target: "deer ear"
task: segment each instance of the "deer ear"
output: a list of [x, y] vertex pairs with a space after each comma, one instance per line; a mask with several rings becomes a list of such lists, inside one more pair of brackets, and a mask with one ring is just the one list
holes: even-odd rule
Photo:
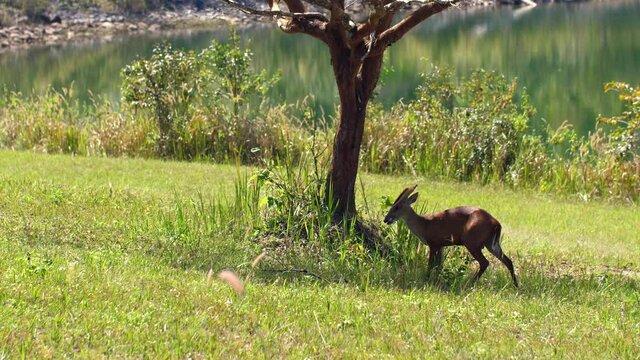
[[412, 204], [417, 201], [419, 193], [415, 193], [409, 197], [407, 201], [408, 201], [409, 204]]

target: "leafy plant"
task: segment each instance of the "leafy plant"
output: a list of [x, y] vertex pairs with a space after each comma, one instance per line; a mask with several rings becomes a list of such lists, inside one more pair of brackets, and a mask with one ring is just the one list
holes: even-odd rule
[[528, 127], [528, 121], [534, 110], [528, 103], [526, 95], [516, 98], [516, 84], [496, 73], [477, 69], [470, 78], [457, 85], [450, 69], [434, 67], [433, 72], [423, 75], [424, 83], [417, 89], [417, 100], [408, 104], [400, 104], [393, 109], [391, 114], [372, 111], [374, 119], [367, 124], [364, 149], [365, 158], [372, 160], [366, 164], [376, 171], [395, 171], [403, 168], [415, 172], [422, 172], [430, 168], [462, 180], [476, 179], [486, 182], [495, 178], [503, 180], [515, 161], [521, 140]]
[[612, 82], [605, 85], [605, 92], [617, 92], [619, 99], [625, 104], [625, 109], [621, 115], [609, 117], [600, 116], [597, 121], [615, 126], [611, 133], [612, 145], [609, 150], [619, 156], [628, 159], [635, 155], [640, 155], [640, 88], [635, 88], [626, 83], [618, 82]]
[[[150, 59], [137, 61], [123, 71], [123, 105], [118, 109], [103, 98], [83, 107], [74, 97], [72, 89], [28, 96], [5, 90], [0, 98], [0, 147], [44, 152], [89, 155], [150, 157], [161, 156], [187, 160], [199, 159], [223, 163], [264, 164], [265, 160], [271, 161], [270, 170], [289, 162], [294, 169], [300, 161], [318, 174], [319, 164], [325, 161], [333, 133], [324, 125], [324, 119], [316, 123], [311, 107], [304, 101], [296, 104], [272, 104], [260, 98], [275, 77], [258, 76], [246, 62], [242, 73], [234, 79], [242, 83], [226, 82], [224, 87], [210, 79], [224, 73], [221, 67], [212, 68], [213, 58], [203, 61], [205, 52], [223, 62], [225, 50], [247, 59], [236, 38], [223, 46], [216, 43], [198, 55], [160, 46]], [[529, 122], [534, 113], [524, 90], [519, 90], [516, 83], [496, 73], [478, 70], [467, 79], [457, 80], [449, 69], [436, 67], [425, 76], [415, 101], [397, 104], [390, 111], [375, 103], [370, 106], [360, 164], [366, 170], [379, 173], [412, 174], [488, 183], [499, 183], [514, 187], [575, 195], [581, 199], [602, 198], [635, 201], [640, 197], [640, 156], [638, 128], [638, 89], [622, 83], [610, 83], [604, 90], [617, 92], [626, 107], [622, 114], [598, 119], [601, 124], [589, 137], [580, 137], [569, 123], [537, 133], [529, 128]], [[296, 208], [300, 203], [311, 204], [310, 198], [288, 197], [273, 192], [269, 205], [286, 204], [281, 210]], [[327, 149], [320, 154], [308, 155], [309, 149]], [[240, 98], [233, 97], [234, 88], [244, 89]], [[237, 99], [238, 111], [234, 116], [233, 99]]]
[[174, 154], [179, 134], [189, 119], [193, 104], [201, 85], [201, 79], [200, 75], [201, 65], [194, 53], [175, 50], [167, 43], [154, 48], [152, 58], [138, 60], [124, 68], [122, 72], [123, 81], [122, 92], [124, 102], [134, 107], [149, 110], [155, 115], [160, 134], [158, 153], [163, 158]]
[[213, 40], [210, 46], [201, 52], [199, 56], [203, 61], [205, 66], [204, 77], [209, 84], [208, 89], [211, 93], [211, 99], [217, 102], [222, 98], [229, 104], [230, 114], [233, 118], [238, 118], [247, 103], [254, 98], [265, 96], [267, 92], [279, 79], [279, 74], [270, 75], [264, 70], [257, 72], [253, 70], [253, 53], [247, 48], [242, 48], [237, 31], [232, 30], [226, 43], [221, 43]]

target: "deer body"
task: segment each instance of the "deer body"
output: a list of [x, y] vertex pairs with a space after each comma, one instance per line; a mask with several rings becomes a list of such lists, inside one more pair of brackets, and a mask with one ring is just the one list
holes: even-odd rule
[[417, 200], [418, 193], [409, 196], [417, 186], [403, 190], [385, 218], [385, 223], [391, 224], [399, 220], [405, 221], [410, 231], [429, 247], [429, 269], [438, 266], [442, 263], [442, 249], [447, 246], [453, 246], [458, 245], [465, 246], [480, 266], [475, 277], [476, 281], [481, 276], [489, 264], [481, 249], [486, 248], [508, 268], [511, 274], [514, 285], [518, 286], [512, 262], [503, 252], [500, 245], [501, 225], [493, 216], [483, 209], [465, 206], [453, 208], [437, 213], [425, 215], [417, 215], [410, 205]]

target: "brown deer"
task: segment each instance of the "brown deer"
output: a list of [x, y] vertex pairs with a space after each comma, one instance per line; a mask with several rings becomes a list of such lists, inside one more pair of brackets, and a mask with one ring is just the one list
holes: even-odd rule
[[465, 206], [448, 209], [442, 212], [425, 215], [418, 215], [410, 206], [418, 199], [418, 193], [412, 194], [417, 185], [404, 190], [395, 201], [385, 218], [384, 222], [389, 225], [399, 220], [404, 220], [411, 232], [429, 247], [429, 256], [428, 265], [430, 270], [442, 264], [442, 249], [447, 246], [462, 245], [466, 247], [471, 254], [479, 263], [479, 269], [473, 280], [478, 280], [489, 265], [489, 262], [482, 252], [484, 246], [507, 267], [510, 272], [514, 285], [519, 287], [512, 262], [503, 252], [500, 245], [501, 225], [493, 216], [483, 209]]

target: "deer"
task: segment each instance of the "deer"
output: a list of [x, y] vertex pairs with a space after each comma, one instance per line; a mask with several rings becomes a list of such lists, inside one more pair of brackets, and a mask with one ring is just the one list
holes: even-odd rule
[[512, 261], [503, 251], [500, 244], [502, 226], [494, 217], [485, 210], [477, 207], [464, 206], [452, 208], [437, 213], [422, 215], [418, 215], [411, 206], [418, 198], [418, 193], [413, 193], [417, 185], [404, 189], [393, 204], [384, 219], [385, 224], [390, 225], [400, 220], [404, 221], [411, 232], [429, 247], [428, 269], [431, 270], [442, 265], [443, 248], [450, 246], [464, 246], [479, 264], [479, 269], [474, 278], [474, 283], [478, 280], [489, 266], [489, 262], [483, 254], [481, 249], [486, 248], [508, 268], [514, 284], [517, 289], [518, 285]]

